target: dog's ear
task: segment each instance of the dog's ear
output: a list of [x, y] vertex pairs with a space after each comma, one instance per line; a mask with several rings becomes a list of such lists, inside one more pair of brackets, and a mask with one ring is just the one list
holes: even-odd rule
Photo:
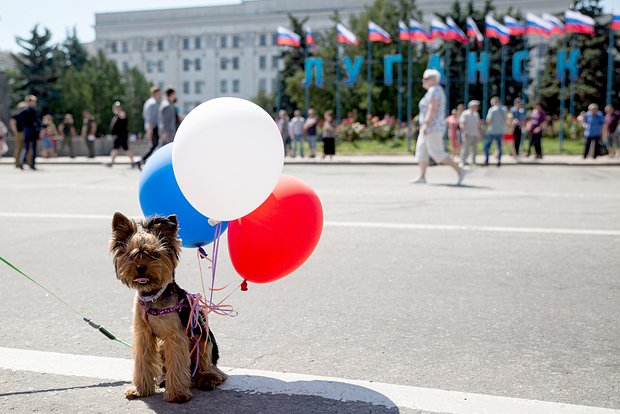
[[123, 242], [137, 231], [136, 223], [119, 212], [115, 212], [112, 222], [112, 226], [113, 234], [112, 233], [113, 242]]
[[143, 223], [143, 226], [147, 231], [156, 232], [164, 236], [176, 238], [178, 229], [178, 221], [176, 215], [171, 215], [167, 217], [155, 217], [150, 219]]

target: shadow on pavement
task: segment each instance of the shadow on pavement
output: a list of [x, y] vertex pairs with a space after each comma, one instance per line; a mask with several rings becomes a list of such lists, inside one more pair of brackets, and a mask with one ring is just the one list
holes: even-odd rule
[[427, 185], [435, 187], [444, 187], [457, 188], [472, 189], [489, 190], [491, 191], [496, 190], [492, 187], [486, 186], [481, 186], [465, 184], [459, 184], [461, 185], [455, 184], [439, 183], [437, 184], [427, 184]]
[[[259, 381], [262, 389], [277, 389], [277, 392], [261, 392], [220, 389], [210, 392], [192, 390], [193, 399], [182, 405], [172, 404], [163, 400], [163, 396], [160, 391], [154, 396], [142, 400], [150, 409], [157, 413], [191, 413], [206, 412], [222, 414], [265, 413], [273, 414], [306, 413], [354, 413], [393, 414], [400, 413], [399, 409], [389, 398], [375, 391], [356, 385], [322, 380], [286, 382], [271, 378], [252, 376], [231, 376], [232, 382], [236, 383], [249, 380], [253, 382]], [[309, 394], [319, 394], [326, 391], [331, 395], [336, 395], [343, 399], [360, 401], [344, 401], [312, 395], [300, 395], [300, 393]]]
[[4, 393], [0, 393], [0, 397], [5, 397], [21, 395], [38, 394], [52, 392], [52, 393], [64, 391], [70, 391], [82, 389], [104, 388], [111, 387], [116, 387], [129, 384], [129, 382], [121, 381], [113, 382], [102, 383], [90, 385], [80, 386], [76, 386], [57, 388], [51, 388], [45, 389], [24, 391], [20, 391]]

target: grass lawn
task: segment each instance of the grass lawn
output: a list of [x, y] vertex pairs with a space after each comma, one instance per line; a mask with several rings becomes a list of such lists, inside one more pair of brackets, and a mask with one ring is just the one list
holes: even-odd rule
[[[395, 141], [391, 140], [384, 142], [364, 140], [360, 140], [352, 142], [338, 142], [336, 150], [337, 154], [355, 155], [368, 155], [375, 154], [379, 155], [402, 154], [406, 154], [406, 142], [402, 140]], [[582, 154], [584, 143], [580, 140], [564, 140], [562, 153], [559, 150], [559, 140], [551, 138], [543, 138], [542, 146], [543, 148], [543, 154], [560, 154], [575, 155]], [[504, 142], [503, 151], [505, 154], [509, 154], [509, 145]], [[478, 149], [478, 153], [483, 154], [483, 145], [479, 142]], [[527, 151], [527, 146], [528, 142], [522, 143], [522, 150]], [[322, 150], [322, 144], [318, 143], [318, 148], [319, 154]], [[415, 141], [411, 141], [412, 152], [415, 147]]]

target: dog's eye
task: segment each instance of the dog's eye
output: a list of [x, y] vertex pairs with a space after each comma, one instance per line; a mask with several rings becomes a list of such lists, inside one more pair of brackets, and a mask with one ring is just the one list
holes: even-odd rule
[[148, 256], [154, 259], [156, 259], [160, 258], [160, 254], [156, 253], [152, 252], [154, 253], [146, 253]]

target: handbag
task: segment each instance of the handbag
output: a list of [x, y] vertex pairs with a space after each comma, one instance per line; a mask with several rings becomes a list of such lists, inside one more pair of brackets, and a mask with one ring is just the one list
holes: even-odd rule
[[606, 143], [605, 142], [601, 142], [599, 145], [599, 149], [598, 156], [605, 156], [609, 154], [609, 151]]

